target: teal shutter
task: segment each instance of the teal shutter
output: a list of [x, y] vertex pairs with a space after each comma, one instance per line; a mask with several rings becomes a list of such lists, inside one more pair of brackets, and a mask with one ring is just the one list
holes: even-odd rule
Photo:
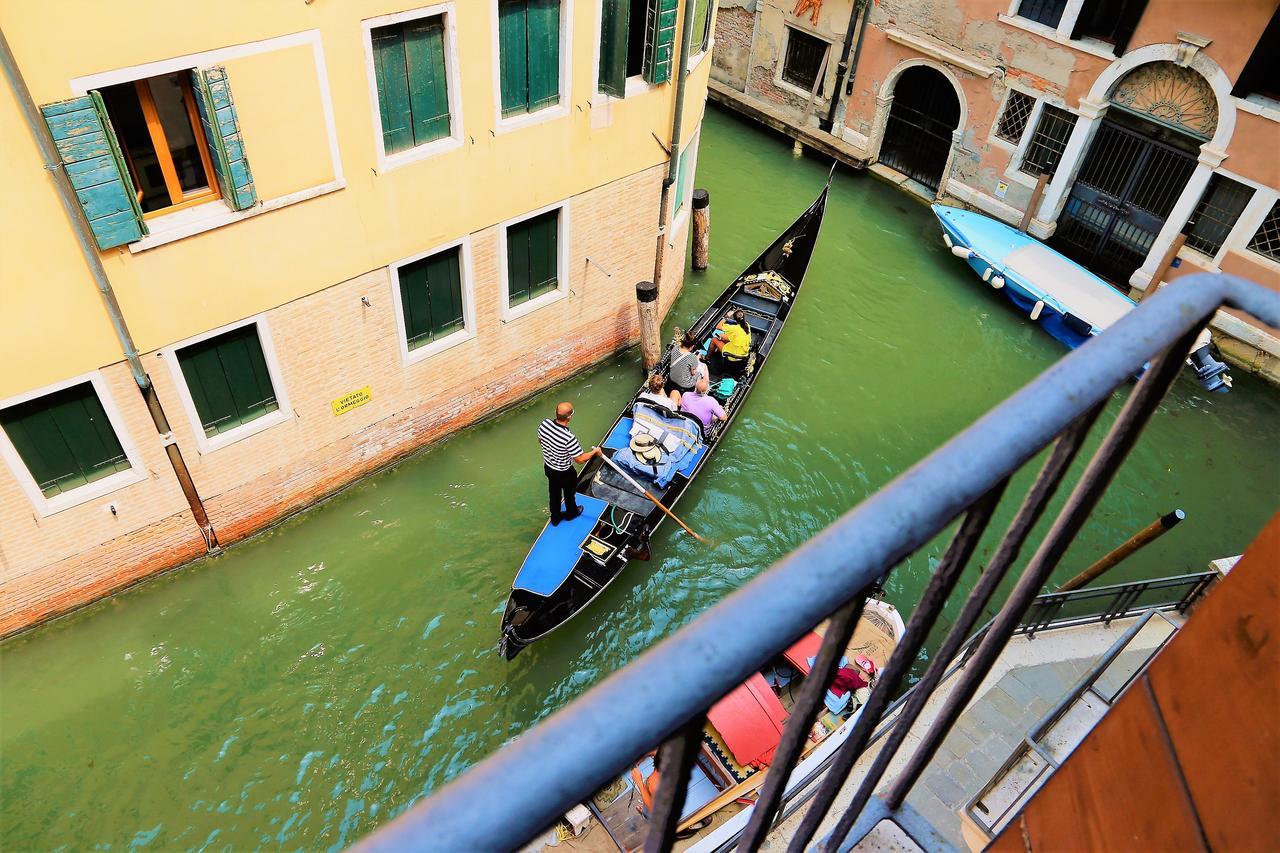
[[408, 71], [409, 95], [414, 144], [418, 145], [450, 135], [450, 121], [446, 77], [443, 18], [437, 17], [415, 20], [404, 24], [405, 65]]
[[528, 32], [528, 61], [529, 113], [559, 102], [560, 29], [561, 0], [528, 0], [527, 28]]
[[463, 328], [464, 320], [460, 270], [460, 249], [454, 248], [401, 267], [398, 272], [407, 344], [409, 351]]
[[68, 176], [100, 249], [108, 249], [141, 239], [148, 233], [138, 203], [137, 192], [125, 164], [101, 98], [94, 92], [88, 95], [43, 106], [41, 112], [51, 133]]
[[529, 101], [528, 59], [528, 41], [526, 20], [527, 0], [502, 0], [499, 5], [499, 35], [501, 108], [503, 117], [527, 112]]
[[378, 92], [384, 151], [390, 154], [413, 147], [413, 132], [403, 28], [399, 26], [389, 26], [372, 30], [371, 35], [376, 80]]
[[670, 81], [673, 59], [678, 0], [645, 0], [648, 4], [647, 24], [643, 68], [643, 78], [651, 84], [660, 84]]
[[673, 209], [673, 214], [681, 209], [685, 201], [685, 197], [689, 183], [688, 170], [691, 165], [689, 161], [692, 146], [688, 146], [680, 152], [677, 170], [677, 176], [675, 190], [675, 199]]
[[513, 305], [530, 300], [530, 267], [529, 262], [530, 248], [530, 230], [527, 222], [513, 226], [508, 229], [508, 276], [509, 304]]
[[92, 384], [87, 382], [0, 411], [0, 424], [45, 497], [52, 497], [106, 476], [131, 467]]
[[628, 41], [629, 0], [603, 0], [600, 40], [599, 91], [618, 97], [623, 97], [625, 93], [626, 68]]
[[225, 68], [218, 66], [207, 69], [191, 71], [193, 86], [198, 94], [196, 101], [203, 131], [208, 142], [216, 176], [224, 201], [234, 210], [242, 210], [253, 206], [257, 201], [251, 172], [244, 151], [243, 141], [237, 115], [226, 76]]
[[176, 355], [206, 436], [217, 435], [279, 409], [255, 323], [181, 349]]

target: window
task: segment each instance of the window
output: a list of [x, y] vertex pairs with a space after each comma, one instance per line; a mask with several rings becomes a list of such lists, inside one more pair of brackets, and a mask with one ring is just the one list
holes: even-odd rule
[[135, 187], [139, 206], [145, 215], [218, 197], [219, 191], [214, 177], [211, 155], [201, 126], [189, 73], [174, 73], [102, 88], [101, 96], [122, 149], [127, 167]]
[[1072, 39], [1092, 38], [1112, 45], [1117, 56], [1124, 53], [1145, 9], [1148, 0], [1084, 0], [1071, 35]]
[[1075, 125], [1076, 116], [1063, 109], [1046, 104], [1043, 108], [1038, 122], [1020, 166], [1020, 171], [1036, 177], [1043, 173], [1053, 174], [1060, 160], [1068, 139]]
[[699, 140], [695, 139], [680, 152], [676, 175], [675, 194], [673, 205], [673, 216], [680, 211], [691, 195], [697, 159], [696, 151]]
[[1211, 177], [1207, 187], [1184, 230], [1187, 236], [1186, 245], [1211, 257], [1216, 256], [1254, 192], [1252, 188], [1216, 173]]
[[508, 226], [506, 230], [506, 254], [508, 297], [508, 305], [512, 307], [528, 302], [558, 289], [560, 283], [559, 262], [559, 243], [560, 209], [555, 209], [528, 218]]
[[1021, 0], [1018, 9], [1018, 16], [1044, 25], [1051, 28], [1057, 28], [1067, 5], [1067, 0]]
[[370, 35], [384, 154], [390, 155], [450, 136], [452, 131], [446, 69], [445, 23], [443, 14], [371, 28]]
[[271, 373], [266, 361], [257, 323], [251, 322], [232, 330], [215, 335], [176, 350], [177, 361], [205, 438], [226, 435], [280, 409]]
[[91, 381], [83, 381], [62, 389], [0, 410], [0, 425], [43, 498], [56, 498], [81, 487], [131, 469], [132, 465]]
[[1280, 201], [1274, 203], [1261, 225], [1246, 247], [1253, 251], [1280, 262]]
[[[675, 45], [676, 0], [602, 0], [602, 11], [598, 91], [620, 97], [625, 96], [627, 78], [642, 77], [647, 83], [658, 84], [669, 81]], [[707, 0], [695, 0], [705, 5]]]
[[1231, 94], [1244, 98], [1252, 94], [1275, 100], [1280, 100], [1280, 8], [1278, 8], [1260, 37]]
[[996, 136], [1009, 142], [1016, 144], [1021, 140], [1028, 120], [1035, 104], [1035, 99], [1030, 96], [1016, 90], [1010, 91], [1003, 111], [997, 126]]
[[143, 218], [220, 197], [233, 211], [256, 205], [257, 197], [225, 68], [189, 69], [107, 87], [73, 98], [40, 107], [100, 250], [138, 241], [150, 232]]
[[399, 282], [400, 304], [407, 350], [412, 351], [464, 329], [464, 309], [461, 268], [461, 246], [455, 246], [424, 258], [401, 265], [396, 271]]
[[712, 7], [711, 0], [691, 0], [696, 3], [692, 27], [691, 54], [698, 54], [706, 51], [709, 46], [712, 33]]
[[560, 42], [561, 0], [499, 0], [499, 45], [501, 114], [504, 118], [537, 111], [557, 104], [560, 99]]
[[799, 30], [787, 27], [787, 46], [780, 80], [811, 93], [817, 83], [818, 75], [822, 71], [829, 44], [824, 41]]

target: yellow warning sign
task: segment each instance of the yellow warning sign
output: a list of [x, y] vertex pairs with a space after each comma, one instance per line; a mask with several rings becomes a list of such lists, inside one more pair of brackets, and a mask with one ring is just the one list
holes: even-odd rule
[[365, 404], [371, 400], [371, 386], [366, 386], [332, 401], [331, 406], [335, 416], [340, 415]]

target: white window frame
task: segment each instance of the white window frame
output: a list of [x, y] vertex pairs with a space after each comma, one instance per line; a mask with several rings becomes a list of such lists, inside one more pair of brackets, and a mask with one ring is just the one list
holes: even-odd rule
[[[1267, 256], [1247, 248], [1248, 244], [1256, 234], [1271, 207], [1280, 197], [1280, 191], [1267, 185], [1222, 168], [1216, 168], [1214, 173], [1253, 189], [1253, 194], [1215, 254], [1211, 256], [1193, 247], [1184, 245], [1179, 251], [1179, 257], [1192, 261], [1212, 272], [1219, 272], [1223, 260], [1228, 252], [1235, 251], [1251, 261], [1280, 272], [1280, 263]], [[1197, 208], [1204, 193], [1202, 192], [1195, 204]], [[1186, 229], [1186, 221], [1181, 228]]]
[[[1006, 91], [996, 112], [995, 117], [988, 130], [987, 138], [990, 143], [1010, 153], [1011, 157], [1024, 151], [1024, 146], [1033, 119], [1038, 118], [1038, 112], [1040, 108], [1040, 95], [1019, 85], [1006, 84]], [[998, 136], [998, 128], [1008, 107], [1010, 99], [1015, 92], [1030, 98], [1032, 102], [1032, 108], [1029, 114], [1021, 136], [1016, 144]]]
[[559, 55], [559, 84], [557, 104], [543, 108], [535, 112], [516, 115], [506, 118], [502, 117], [501, 75], [499, 17], [499, 0], [491, 0], [490, 6], [492, 14], [491, 41], [491, 65], [494, 100], [494, 134], [501, 134], [564, 117], [569, 114], [570, 104], [572, 63], [571, 59], [574, 0], [561, 0]]
[[790, 93], [798, 95], [807, 99], [813, 93], [782, 79], [790, 44], [792, 31], [798, 31], [826, 44], [825, 63], [821, 63], [821, 83], [815, 96], [815, 102], [827, 103], [828, 99], [825, 92], [831, 69], [830, 63], [834, 42], [806, 27], [798, 26], [792, 23], [785, 23], [783, 44], [778, 57], [773, 81], [775, 85]]
[[[570, 200], [566, 199], [528, 212], [499, 223], [498, 228], [499, 302], [501, 320], [506, 324], [539, 309], [555, 303], [569, 296], [570, 250], [571, 237], [570, 218]], [[515, 306], [510, 305], [508, 258], [508, 231], [510, 227], [553, 210], [559, 210], [557, 240], [557, 289]]]
[[706, 49], [696, 53], [691, 53], [686, 68], [686, 72], [691, 72], [709, 55], [713, 52], [715, 41], [714, 35], [715, 21], [718, 11], [718, 0], [708, 0], [708, 17], [707, 21], [708, 33]]
[[[362, 20], [362, 41], [369, 88], [377, 165], [376, 171], [381, 174], [402, 166], [458, 149], [462, 146], [464, 137], [456, 39], [456, 19], [454, 2], [446, 2], [403, 12]], [[443, 17], [446, 85], [451, 135], [388, 155], [385, 150], [378, 89], [371, 34], [373, 29], [436, 16]]]
[[684, 185], [682, 206], [673, 210], [671, 225], [669, 229], [669, 246], [675, 247], [675, 236], [681, 229], [690, 216], [693, 188], [693, 177], [696, 173], [696, 169], [699, 153], [701, 134], [700, 129], [686, 147], [684, 151], [689, 152], [691, 167], [686, 174], [682, 169], [677, 176], [677, 181]]
[[[474, 281], [470, 234], [460, 238], [440, 245], [390, 264], [388, 270], [402, 365], [407, 367], [473, 339], [477, 336], [474, 303]], [[459, 249], [459, 270], [463, 303], [464, 327], [410, 351], [408, 344], [401, 289], [400, 272], [402, 267], [455, 248]]]
[[1, 400], [0, 409], [31, 401], [86, 382], [91, 384], [106, 414], [111, 427], [130, 465], [130, 470], [115, 473], [52, 497], [46, 497], [4, 430], [0, 426], [0, 455], [12, 473], [19, 486], [32, 504], [38, 517], [43, 518], [99, 498], [147, 479], [148, 473], [127, 429], [123, 417], [109, 392], [106, 380], [99, 369], [81, 375]]
[[[293, 415], [266, 315], [260, 314], [228, 324], [181, 341], [160, 350], [160, 355], [167, 363], [198, 448], [201, 454], [208, 454], [292, 419]], [[205, 435], [200, 416], [194, 404], [177, 356], [179, 350], [252, 324], [255, 325], [277, 402], [277, 411], [262, 415], [247, 423], [211, 437]]]
[[1038, 179], [1022, 171], [1021, 167], [1046, 105], [1060, 109], [1076, 117], [1077, 123], [1081, 118], [1078, 110], [1072, 109], [1060, 99], [1055, 97], [1038, 97], [1029, 116], [1021, 141], [1010, 158], [1009, 165], [1004, 174], [1005, 178], [1030, 188], [1035, 188]]

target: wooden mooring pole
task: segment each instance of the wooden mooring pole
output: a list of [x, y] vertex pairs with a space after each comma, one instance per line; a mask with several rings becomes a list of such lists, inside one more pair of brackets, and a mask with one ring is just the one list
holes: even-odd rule
[[1050, 178], [1049, 174], [1041, 173], [1038, 179], [1027, 207], [1019, 226], [1019, 230], [1023, 232], [1027, 232], [1031, 221], [1036, 211], [1040, 204]]
[[661, 346], [657, 299], [658, 297], [657, 285], [651, 281], [642, 281], [636, 284], [636, 293], [640, 326], [640, 336], [643, 361], [646, 372], [652, 371], [657, 365], [661, 356]]
[[694, 189], [692, 196], [692, 226], [693, 230], [692, 243], [692, 266], [694, 270], [702, 271], [708, 269], [709, 249], [709, 230], [710, 210], [709, 192], [704, 189]]
[[1086, 569], [1057, 588], [1054, 592], [1066, 592], [1083, 587], [1143, 547], [1156, 539], [1185, 519], [1185, 513], [1179, 508], [1159, 518], [1137, 533], [1124, 543]]

